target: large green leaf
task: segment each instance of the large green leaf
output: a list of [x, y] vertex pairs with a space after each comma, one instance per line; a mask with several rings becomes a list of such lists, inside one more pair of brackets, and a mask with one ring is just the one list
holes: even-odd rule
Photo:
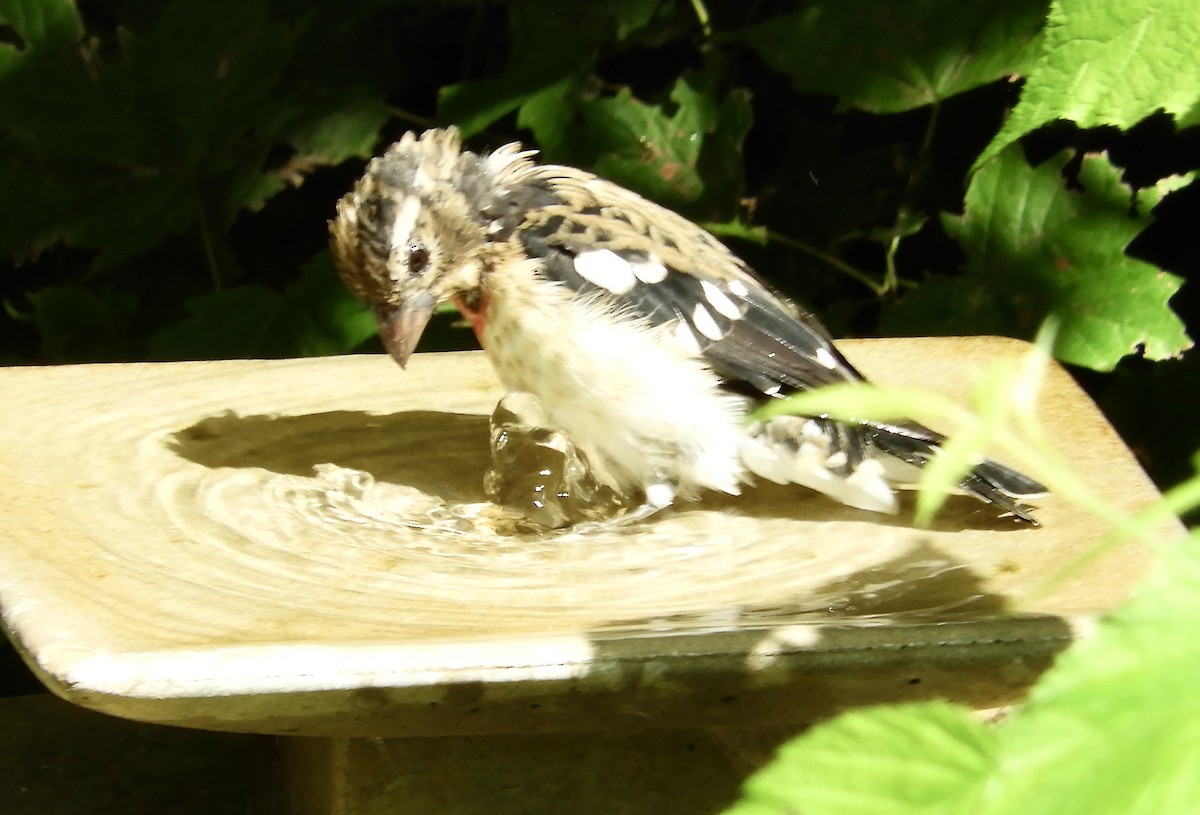
[[1200, 541], [1194, 537], [1183, 549], [1171, 553], [1136, 599], [1102, 624], [1097, 636], [1074, 645], [1032, 691], [1029, 702], [999, 729], [1002, 758], [995, 808], [996, 812], [1056, 815], [1067, 811], [1104, 815], [1184, 815], [1200, 811], [1200, 646], [1193, 623], [1200, 615]]
[[[272, 16], [268, 0], [217, 0], [201, 4], [176, 0], [162, 5], [109, 49], [100, 49], [86, 33], [74, 5], [60, 0], [0, 0], [0, 18], [21, 46], [0, 42], [0, 167], [7, 183], [0, 204], [0, 255], [35, 251], [57, 240], [101, 251], [93, 269], [113, 266], [191, 228], [207, 242], [218, 241], [240, 211], [257, 206], [283, 186], [283, 176], [297, 182], [310, 167], [370, 152], [385, 118], [382, 95], [339, 71], [340, 95], [300, 66], [308, 57], [298, 51], [316, 11], [292, 18]], [[290, 145], [300, 156], [279, 175], [266, 162], [273, 149]]]
[[705, 185], [696, 169], [705, 135], [715, 124], [718, 112], [715, 100], [681, 78], [670, 93], [674, 110], [669, 112], [663, 106], [642, 103], [625, 87], [614, 97], [599, 97], [583, 103], [580, 108], [583, 121], [581, 137], [588, 139], [594, 151], [593, 167], [598, 174], [640, 190], [665, 203], [679, 203], [698, 199]]
[[[537, 121], [548, 131], [551, 116], [564, 123], [561, 136], [545, 146], [546, 159], [588, 167], [603, 177], [630, 188], [665, 205], [688, 212], [701, 220], [733, 220], [743, 188], [742, 143], [752, 122], [749, 92], [738, 88], [720, 96], [718, 71], [710, 67], [706, 72], [681, 76], [672, 86], [668, 99], [660, 103], [642, 101], [626, 87], [611, 95], [584, 94], [574, 87], [556, 86], [534, 99], [535, 106], [523, 108], [523, 121]], [[574, 111], [569, 116], [561, 113], [562, 108]]]
[[247, 284], [194, 298], [186, 304], [189, 315], [186, 319], [157, 333], [152, 341], [152, 355], [165, 359], [307, 356], [344, 353], [356, 347], [376, 332], [371, 314], [349, 295], [336, 276], [327, 252], [322, 252], [302, 270], [299, 280], [281, 291], [259, 284]]
[[978, 160], [977, 167], [1002, 152], [1009, 144], [1032, 130], [1057, 119], [1070, 119], [1084, 128], [1111, 124], [1125, 129], [1160, 109], [1174, 115], [1180, 128], [1200, 124], [1200, 4], [1192, 0], [1055, 0], [1041, 54], [1031, 70], [1020, 101], [1003, 127]]
[[12, 30], [14, 42], [0, 41], [0, 79], [6, 79], [11, 71], [31, 62], [52, 59], [54, 52], [81, 46], [83, 27], [74, 3], [69, 0], [0, 0], [0, 24]]
[[468, 136], [477, 133], [502, 117], [516, 110], [537, 94], [584, 73], [591, 67], [602, 45], [615, 37], [624, 37], [648, 23], [658, 5], [657, 0], [626, 0], [609, 4], [575, 0], [548, 5], [538, 0], [517, 0], [509, 4], [510, 57], [503, 71], [494, 77], [454, 84], [443, 89], [438, 98], [438, 116], [442, 121], [455, 124]]
[[1031, 338], [1047, 314], [1056, 313], [1062, 321], [1055, 353], [1063, 361], [1107, 371], [1126, 355], [1140, 352], [1152, 361], [1175, 357], [1192, 345], [1182, 322], [1167, 304], [1182, 282], [1179, 278], [1124, 253], [1127, 246], [1150, 221], [1149, 213], [1164, 194], [1184, 181], [1177, 178], [1135, 194], [1136, 214], [1130, 214], [1131, 190], [1120, 182], [1119, 172], [1103, 155], [1084, 156], [1078, 177], [1083, 191], [1068, 188], [1061, 175], [1066, 153], [1031, 169], [1018, 149], [1011, 149], [983, 168], [971, 181], [963, 216], [944, 215], [943, 227], [961, 243], [967, 254], [966, 279], [924, 283], [886, 315], [883, 329], [903, 332], [939, 330], [945, 333], [998, 332]]
[[899, 112], [926, 105], [1005, 77], [1024, 74], [1032, 65], [1047, 7], [1047, 0], [969, 0], [948, 5], [944, 0], [918, 0], [900, 5], [872, 0], [818, 0], [799, 10], [767, 20], [728, 38], [750, 45], [773, 67], [789, 76], [797, 90], [838, 96], [840, 109], [856, 108], [875, 113]]
[[795, 813], [820, 813], [824, 815], [928, 815], [936, 813], [975, 813], [985, 782], [995, 770], [995, 737], [966, 710], [944, 703], [936, 702], [869, 709], [849, 713], [813, 728], [807, 735], [784, 746], [775, 761], [746, 782], [743, 800], [726, 811], [725, 815], [791, 815]]
[[42, 339], [41, 352], [48, 359], [53, 361], [85, 362], [124, 358], [131, 354], [129, 329], [137, 307], [137, 299], [133, 294], [110, 287], [97, 291], [77, 283], [45, 288], [29, 295], [31, 313], [21, 316], [37, 326]]

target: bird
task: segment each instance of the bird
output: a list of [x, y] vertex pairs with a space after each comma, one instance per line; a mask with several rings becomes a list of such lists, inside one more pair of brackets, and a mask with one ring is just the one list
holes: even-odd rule
[[[339, 201], [329, 226], [331, 255], [343, 284], [373, 313], [385, 350], [404, 368], [436, 307], [451, 302], [470, 323], [506, 391], [534, 394], [550, 422], [582, 450], [603, 483], [642, 500], [621, 519], [632, 523], [709, 490], [734, 495], [756, 478], [811, 488], [858, 510], [897, 513], [896, 485], [908, 483], [937, 453], [946, 437], [915, 422], [838, 421], [821, 415], [754, 420], [755, 408], [797, 392], [866, 379], [844, 356], [816, 316], [775, 291], [717, 238], [681, 215], [584, 169], [534, 162], [537, 152], [514, 142], [485, 153], [467, 150], [456, 127], [407, 133], [368, 164], [363, 175]], [[1039, 482], [998, 462], [982, 459], [963, 478], [958, 488], [1022, 523], [1038, 524], [1024, 500], [1047, 492]]]

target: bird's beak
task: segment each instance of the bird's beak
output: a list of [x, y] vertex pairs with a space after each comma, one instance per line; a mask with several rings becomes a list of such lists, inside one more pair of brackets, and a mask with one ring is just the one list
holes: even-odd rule
[[436, 302], [432, 295], [422, 292], [409, 297], [400, 307], [378, 310], [376, 314], [378, 329], [384, 347], [395, 361], [403, 368], [411, 356], [433, 312]]

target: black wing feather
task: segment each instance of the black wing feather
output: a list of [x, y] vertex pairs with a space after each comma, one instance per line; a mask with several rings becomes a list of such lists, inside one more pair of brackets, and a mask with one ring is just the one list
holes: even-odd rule
[[[732, 318], [711, 307], [706, 309], [721, 333], [720, 339], [711, 339], [697, 328], [694, 318], [694, 308], [707, 302], [701, 278], [666, 265], [666, 278], [654, 283], [637, 283], [619, 298], [621, 305], [655, 325], [679, 320], [691, 329], [705, 358], [722, 378], [747, 384], [765, 398], [835, 383], [864, 379], [839, 351], [821, 325], [804, 313], [792, 310], [752, 277], [740, 278], [748, 293], [736, 295], [725, 281], [717, 278], [709, 280], [739, 306], [741, 316]], [[575, 270], [574, 258], [581, 252], [605, 247], [593, 244], [572, 246], [562, 233], [559, 223], [540, 229], [525, 230], [520, 234], [526, 253], [544, 260], [543, 274], [577, 292], [615, 296], [584, 278]], [[644, 262], [648, 255], [644, 252], [611, 248], [614, 253], [631, 263]], [[819, 350], [835, 363], [832, 367], [820, 363]]]

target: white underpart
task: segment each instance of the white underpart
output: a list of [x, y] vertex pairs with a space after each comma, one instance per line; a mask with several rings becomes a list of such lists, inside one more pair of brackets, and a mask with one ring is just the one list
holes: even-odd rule
[[578, 274], [591, 283], [615, 294], [625, 294], [636, 285], [637, 279], [629, 262], [610, 250], [604, 249], [582, 252], [575, 257], [575, 269]]
[[849, 506], [876, 512], [895, 513], [897, 509], [895, 494], [885, 478], [884, 465], [876, 460], [865, 460], [848, 477], [834, 471], [846, 463], [846, 454], [841, 451], [830, 454], [828, 443], [815, 422], [793, 417], [781, 417], [772, 421], [776, 429], [796, 440], [798, 448], [773, 440], [766, 425], [758, 425], [745, 435], [741, 445], [741, 458], [747, 468], [759, 476], [779, 484], [798, 484], [823, 493]]
[[744, 430], [745, 400], [720, 390], [718, 378], [687, 344], [679, 341], [672, 325], [655, 327], [607, 308], [602, 298], [577, 298], [557, 283], [532, 279], [532, 264], [527, 270], [508, 268], [504, 277], [493, 277], [490, 305], [482, 339], [498, 375], [508, 389], [531, 392], [540, 400], [552, 422], [569, 434], [600, 470], [600, 476], [616, 486], [661, 491], [672, 484], [686, 498], [705, 488], [736, 494], [744, 472], [739, 449]]

